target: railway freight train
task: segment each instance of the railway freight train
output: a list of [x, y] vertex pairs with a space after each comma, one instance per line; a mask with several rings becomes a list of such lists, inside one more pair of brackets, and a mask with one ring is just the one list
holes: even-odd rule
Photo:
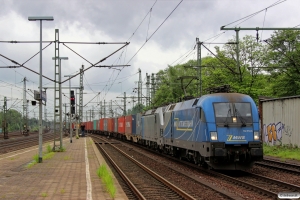
[[259, 127], [259, 118], [257, 108], [252, 98], [247, 95], [236, 93], [217, 93], [206, 95], [193, 99], [146, 111], [145, 113], [141, 114], [122, 116], [114, 118], [105, 118], [88, 122], [85, 122], [86, 132], [90, 133], [110, 135], [119, 138], [133, 141], [165, 153], [182, 159], [186, 159], [196, 164], [219, 170], [238, 170], [251, 168], [254, 162], [263, 159], [263, 151]]

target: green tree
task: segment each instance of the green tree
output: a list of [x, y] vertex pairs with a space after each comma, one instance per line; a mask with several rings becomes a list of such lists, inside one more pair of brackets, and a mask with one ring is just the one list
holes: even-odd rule
[[[245, 36], [239, 42], [239, 66], [237, 62], [235, 39], [229, 40], [227, 44], [222, 47], [215, 47], [216, 51], [216, 57], [209, 57], [202, 58], [202, 65], [201, 69], [202, 79], [202, 94], [209, 92], [205, 89], [227, 84], [230, 85], [233, 92], [248, 94], [257, 101], [259, 96], [287, 96], [300, 94], [300, 36], [299, 31], [276, 31], [266, 43], [260, 43], [252, 36]], [[185, 66], [197, 66], [196, 60], [191, 60], [186, 63], [174, 66], [169, 66], [164, 70], [159, 71], [157, 75], [159, 78], [157, 82], [158, 87], [155, 97], [152, 101], [151, 105], [155, 107], [174, 102], [178, 102], [184, 95], [183, 87], [190, 85], [186, 89], [186, 95], [197, 96], [199, 83], [198, 80], [192, 80], [184, 79], [182, 86], [178, 77], [189, 76], [198, 76], [197, 70]]]
[[[168, 66], [165, 70], [161, 70], [157, 73], [158, 81], [157, 80], [158, 89], [156, 90], [155, 97], [152, 101], [152, 106], [156, 107], [159, 106], [174, 102], [177, 102], [185, 96], [185, 95], [190, 96], [197, 96], [197, 91], [198, 81], [192, 77], [196, 77], [196, 71], [193, 69], [187, 68], [187, 66], [195, 66], [196, 62], [192, 60], [184, 64], [173, 66]], [[181, 82], [180, 77], [190, 77], [182, 79], [182, 85]]]
[[[12, 109], [8, 109], [7, 113], [6, 114], [6, 120], [8, 124], [8, 132], [16, 131], [21, 130], [22, 126], [22, 114], [20, 113], [16, 110]], [[0, 121], [2, 122], [4, 118], [4, 114], [2, 111], [0, 114]]]
[[300, 45], [300, 31], [285, 30], [283, 31], [276, 31], [272, 34], [270, 39], [266, 40], [268, 47], [268, 53], [265, 59], [265, 65], [269, 67], [268, 71], [273, 79], [271, 87], [272, 89], [272, 95], [278, 97], [286, 96], [299, 95], [300, 93]]
[[130, 110], [129, 108], [128, 113], [128, 114], [132, 114], [132, 115], [142, 112], [145, 106], [142, 104], [137, 104]]
[[[223, 77], [227, 77], [226, 82], [230, 84], [233, 90], [237, 92], [247, 94], [251, 96], [257, 100], [259, 95], [269, 96], [270, 92], [267, 86], [268, 75], [265, 72], [265, 56], [268, 51], [268, 49], [264, 44], [258, 43], [254, 37], [248, 35], [239, 40], [239, 65], [237, 65], [236, 47], [236, 43], [235, 39], [229, 40], [228, 44], [224, 45], [222, 51], [216, 46], [217, 55], [220, 60], [221, 71], [215, 72]], [[218, 81], [212, 80], [216, 82]]]

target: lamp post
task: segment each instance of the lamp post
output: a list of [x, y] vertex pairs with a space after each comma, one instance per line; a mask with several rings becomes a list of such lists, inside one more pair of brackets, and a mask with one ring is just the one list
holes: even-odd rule
[[[69, 117], [69, 121], [70, 135], [70, 143], [72, 143], [72, 131], [71, 116], [71, 102], [70, 102]], [[69, 79], [69, 93], [71, 96], [71, 79]], [[66, 75], [63, 77], [72, 77], [72, 75]]]
[[63, 147], [62, 136], [62, 130], [63, 132], [62, 127], [62, 96], [61, 79], [61, 60], [68, 60], [68, 57], [52, 57], [53, 60], [59, 59], [59, 103], [60, 109], [59, 107], [60, 112], [59, 116], [60, 120], [60, 149], [64, 148]]
[[52, 21], [54, 20], [52, 16], [31, 16], [33, 17], [28, 17], [28, 20], [31, 21], [40, 21], [40, 63], [39, 82], [39, 90], [40, 94], [39, 103], [39, 158], [38, 162], [41, 163], [42, 163], [42, 125], [42, 21]]

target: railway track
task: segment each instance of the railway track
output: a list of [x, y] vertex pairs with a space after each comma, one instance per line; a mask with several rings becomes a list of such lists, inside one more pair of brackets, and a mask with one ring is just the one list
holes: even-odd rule
[[[215, 177], [219, 177], [219, 179], [223, 179], [224, 180], [240, 186], [250, 191], [254, 191], [259, 194], [265, 198], [277, 199], [280, 192], [288, 191], [291, 192], [298, 192], [300, 191], [300, 187], [299, 186], [288, 183], [270, 178], [245, 171], [235, 172], [222, 172], [204, 169], [205, 168], [200, 168], [201, 171], [209, 174]], [[191, 167], [195, 167], [195, 165], [188, 163], [184, 161], [179, 161], [190, 165]]]
[[196, 199], [179, 188], [172, 184], [167, 180], [136, 160], [119, 148], [112, 144], [108, 141], [98, 137], [93, 137], [95, 142], [101, 150], [110, 161], [125, 181], [129, 186], [138, 199], [191, 199], [189, 200]]
[[[1, 140], [0, 143], [0, 154], [8, 153], [9, 152], [18, 150], [36, 145], [38, 145], [38, 134], [33, 134], [25, 137], [21, 137], [11, 138], [7, 140]], [[46, 142], [54, 139], [53, 132], [43, 133], [43, 142]]]
[[[13, 132], [9, 132], [8, 135], [8, 139], [4, 139], [6, 140], [15, 139], [15, 138], [28, 137], [24, 135], [19, 131], [15, 131]], [[39, 133], [36, 132], [30, 132], [29, 135], [35, 135]], [[0, 141], [3, 140], [4, 140], [3, 134], [0, 134]]]
[[247, 182], [257, 186], [267, 191], [267, 190], [271, 192], [277, 196], [280, 192], [286, 191], [293, 192], [298, 192], [300, 191], [300, 187], [283, 181], [275, 180], [275, 179], [260, 175], [251, 173], [249, 172], [243, 171], [242, 177], [237, 178], [239, 179], [243, 178], [242, 179]]
[[[181, 188], [192, 196], [197, 199], [208, 199], [213, 196], [219, 199], [242, 199], [237, 195], [227, 191], [220, 188], [215, 187], [215, 185], [208, 182], [197, 176], [187, 174], [185, 170], [181, 170], [180, 167], [172, 165], [166, 165], [156, 160], [154, 160], [141, 153], [136, 153], [136, 151], [129, 148], [118, 141], [116, 141], [114, 145], [118, 145], [118, 149], [128, 153], [130, 158], [135, 158], [154, 171], [170, 181], [174, 185], [176, 185]], [[154, 189], [156, 194], [159, 191]], [[153, 185], [148, 187], [153, 188]], [[187, 197], [182, 199], [188, 199]], [[113, 140], [109, 140], [112, 142]], [[125, 164], [120, 164], [123, 165]]]
[[231, 183], [240, 187], [242, 187], [251, 192], [251, 191], [256, 193], [260, 195], [264, 199], [268, 198], [273, 199], [277, 199], [280, 192], [288, 191], [291, 192], [298, 192], [300, 191], [300, 187], [295, 185], [263, 176], [244, 171], [236, 172], [229, 172], [229, 173], [210, 170], [202, 168], [196, 167], [194, 164], [183, 161], [179, 161], [181, 162], [192, 167], [200, 170], [200, 171], [210, 175], [214, 177], [218, 177], [218, 179], [226, 181]]
[[281, 171], [298, 175], [300, 175], [300, 165], [295, 164], [291, 163], [283, 162], [270, 159], [268, 159], [264, 158], [264, 160], [260, 162], [256, 162], [255, 165], [267, 168], [271, 168], [272, 169]]
[[[300, 188], [299, 186], [288, 183], [270, 178], [247, 172], [241, 172], [237, 177], [229, 173], [229, 176], [225, 173], [206, 169], [185, 161], [179, 160], [173, 157], [164, 155], [166, 157], [177, 162], [179, 162], [186, 166], [193, 168], [200, 172], [208, 175], [212, 177], [217, 177], [221, 182], [221, 180], [244, 189], [244, 191], [248, 191], [248, 193], [253, 193], [262, 198], [266, 199], [277, 199], [279, 193], [284, 191], [299, 192]], [[130, 143], [126, 143], [135, 146], [142, 149], [146, 149], [147, 152], [149, 149]], [[151, 152], [161, 156], [161, 154], [155, 151]], [[238, 194], [234, 199], [242, 198]]]

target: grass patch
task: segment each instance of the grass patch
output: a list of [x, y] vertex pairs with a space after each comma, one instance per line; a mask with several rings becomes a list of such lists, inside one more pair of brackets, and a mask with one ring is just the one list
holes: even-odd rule
[[48, 194], [44, 192], [44, 193], [41, 194], [42, 197], [47, 197], [48, 195]]
[[63, 160], [70, 160], [72, 158], [69, 156], [64, 156]]
[[55, 154], [55, 152], [50, 152], [48, 153], [43, 156], [43, 160], [51, 159]]
[[63, 194], [65, 193], [65, 189], [61, 189], [60, 193]]
[[10, 160], [14, 160], [20, 158], [16, 156], [15, 157], [11, 157]]
[[39, 155], [37, 154], [36, 153], [33, 157], [33, 159], [37, 164], [39, 160]]
[[[26, 168], [30, 168], [36, 164], [38, 163], [39, 159], [39, 155], [37, 154], [33, 156], [33, 161], [29, 163], [26, 167]], [[56, 153], [51, 150], [51, 152], [45, 153], [44, 152], [43, 159], [44, 160], [51, 159], [55, 154]]]
[[50, 144], [48, 144], [47, 147], [47, 153], [48, 153], [52, 152], [52, 148]]
[[116, 190], [112, 176], [110, 172], [107, 168], [106, 165], [102, 165], [98, 168], [97, 173], [97, 175], [100, 177], [106, 188], [106, 190], [113, 199], [114, 199], [116, 192]]
[[288, 146], [270, 146], [266, 144], [265, 143], [263, 147], [264, 155], [273, 156], [280, 158], [283, 162], [285, 159], [289, 159], [300, 160], [300, 149], [296, 147]]
[[66, 150], [66, 148], [64, 147], [62, 147], [58, 150], [61, 152], [65, 152]]
[[27, 167], [28, 169], [35, 165], [37, 163], [34, 161], [26, 165], [26, 169]]

